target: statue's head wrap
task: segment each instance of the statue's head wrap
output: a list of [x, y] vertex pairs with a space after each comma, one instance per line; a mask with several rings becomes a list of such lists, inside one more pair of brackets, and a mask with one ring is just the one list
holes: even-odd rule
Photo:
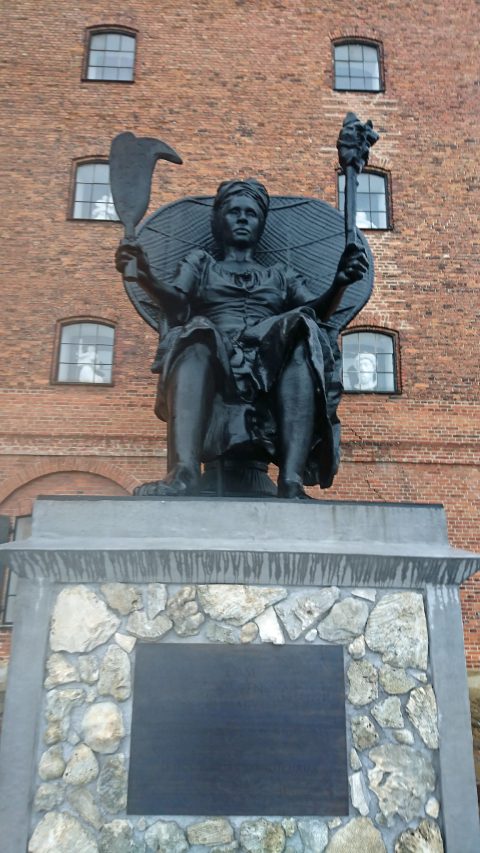
[[222, 242], [220, 212], [223, 205], [234, 196], [239, 194], [250, 196], [256, 203], [259, 208], [263, 221], [262, 226], [263, 230], [269, 207], [269, 196], [265, 186], [252, 177], [244, 180], [232, 180], [222, 182], [218, 187], [213, 206], [212, 226], [213, 235], [218, 243]]

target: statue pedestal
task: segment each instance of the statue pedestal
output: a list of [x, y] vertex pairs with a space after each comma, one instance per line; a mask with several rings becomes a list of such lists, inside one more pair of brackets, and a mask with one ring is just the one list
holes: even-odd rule
[[[156, 849], [160, 841], [171, 849], [251, 849], [252, 840], [281, 852], [288, 837], [296, 850], [392, 850], [408, 829], [441, 851], [440, 832], [448, 853], [477, 851], [479, 832], [458, 584], [480, 568], [480, 556], [449, 548], [443, 509], [439, 506], [233, 499], [66, 498], [37, 500], [31, 539], [1, 546], [20, 578], [0, 759], [0, 810], [4, 853], [51, 850], [46, 839], [55, 832], [58, 853], [83, 843], [85, 850], [115, 850], [120, 841], [135, 850]], [[169, 809], [139, 815], [139, 793], [172, 745], [171, 765], [196, 774], [200, 789], [213, 791], [212, 767], [228, 768], [230, 739], [225, 734], [235, 715], [240, 729], [247, 719], [255, 760], [250, 769], [239, 765], [249, 746], [240, 748], [237, 767], [227, 769], [226, 782], [243, 778], [239, 799], [232, 792], [228, 815], [220, 794], [202, 811], [192, 812], [194, 799], [182, 795], [182, 774], [169, 777], [178, 790]], [[263, 752], [259, 720], [269, 738], [277, 729], [291, 751], [279, 774], [286, 791], [300, 785], [309, 752], [318, 749], [319, 763], [333, 738], [339, 748], [323, 770], [335, 789], [330, 800], [299, 798], [299, 811], [279, 809], [282, 798], [253, 807], [251, 793], [280, 751]], [[223, 733], [213, 741], [208, 692], [222, 666], [214, 691]], [[157, 718], [141, 707], [149, 681], [157, 688], [152, 700], [163, 714], [168, 698], [169, 712]], [[316, 666], [325, 700], [324, 714], [310, 731], [303, 721], [320, 708]], [[332, 711], [338, 673], [344, 691], [341, 710]], [[181, 719], [190, 741], [180, 754], [181, 740]], [[306, 681], [305, 696], [292, 712], [293, 701]], [[295, 656], [309, 674], [297, 680]], [[203, 667], [204, 677], [194, 680], [192, 667]], [[202, 736], [207, 747], [195, 758]], [[327, 651], [332, 663], [322, 669]]]

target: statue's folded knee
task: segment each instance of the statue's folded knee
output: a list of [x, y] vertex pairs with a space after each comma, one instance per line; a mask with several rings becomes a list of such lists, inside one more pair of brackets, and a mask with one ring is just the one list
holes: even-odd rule
[[304, 340], [301, 340], [296, 343], [291, 356], [290, 361], [298, 365], [304, 365], [308, 360], [308, 351], [306, 343]]

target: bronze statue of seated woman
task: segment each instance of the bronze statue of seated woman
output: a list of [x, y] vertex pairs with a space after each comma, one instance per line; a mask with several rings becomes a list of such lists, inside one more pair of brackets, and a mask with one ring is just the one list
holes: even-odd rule
[[[149, 322], [159, 312], [160, 341], [152, 369], [159, 377], [155, 414], [168, 424], [168, 473], [164, 480], [144, 484], [136, 493], [163, 496], [195, 495], [206, 490], [200, 467], [206, 462], [210, 484], [212, 463], [222, 461], [225, 494], [270, 494], [272, 485], [262, 472], [270, 462], [279, 466], [278, 498], [305, 498], [304, 485], [330, 486], [339, 464], [340, 425], [336, 412], [342, 389], [338, 332], [367, 300], [372, 283], [368, 249], [363, 237], [340, 252], [342, 216], [323, 202], [301, 199], [276, 199], [276, 219], [284, 224], [291, 217], [283, 237], [277, 224], [260, 244], [267, 222], [270, 200], [266, 188], [255, 179], [222, 182], [214, 199], [185, 199], [204, 208], [190, 216], [170, 205], [148, 219], [136, 238], [122, 241], [116, 253], [116, 268], [124, 274], [136, 263], [136, 282], [129, 294]], [[281, 257], [286, 248], [290, 257], [306, 256], [303, 267], [320, 273], [312, 278]], [[178, 257], [183, 229], [196, 247]], [[208, 215], [213, 240], [204, 233]], [[348, 289], [356, 290], [352, 298], [343, 298]], [[315, 238], [305, 232], [320, 227]], [[172, 270], [172, 257], [177, 253], [176, 270]]]

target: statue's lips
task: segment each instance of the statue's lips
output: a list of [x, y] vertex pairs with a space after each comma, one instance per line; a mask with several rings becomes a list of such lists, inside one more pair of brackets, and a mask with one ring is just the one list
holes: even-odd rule
[[233, 233], [235, 234], [246, 235], [250, 235], [251, 231], [248, 227], [238, 227], [233, 229]]

